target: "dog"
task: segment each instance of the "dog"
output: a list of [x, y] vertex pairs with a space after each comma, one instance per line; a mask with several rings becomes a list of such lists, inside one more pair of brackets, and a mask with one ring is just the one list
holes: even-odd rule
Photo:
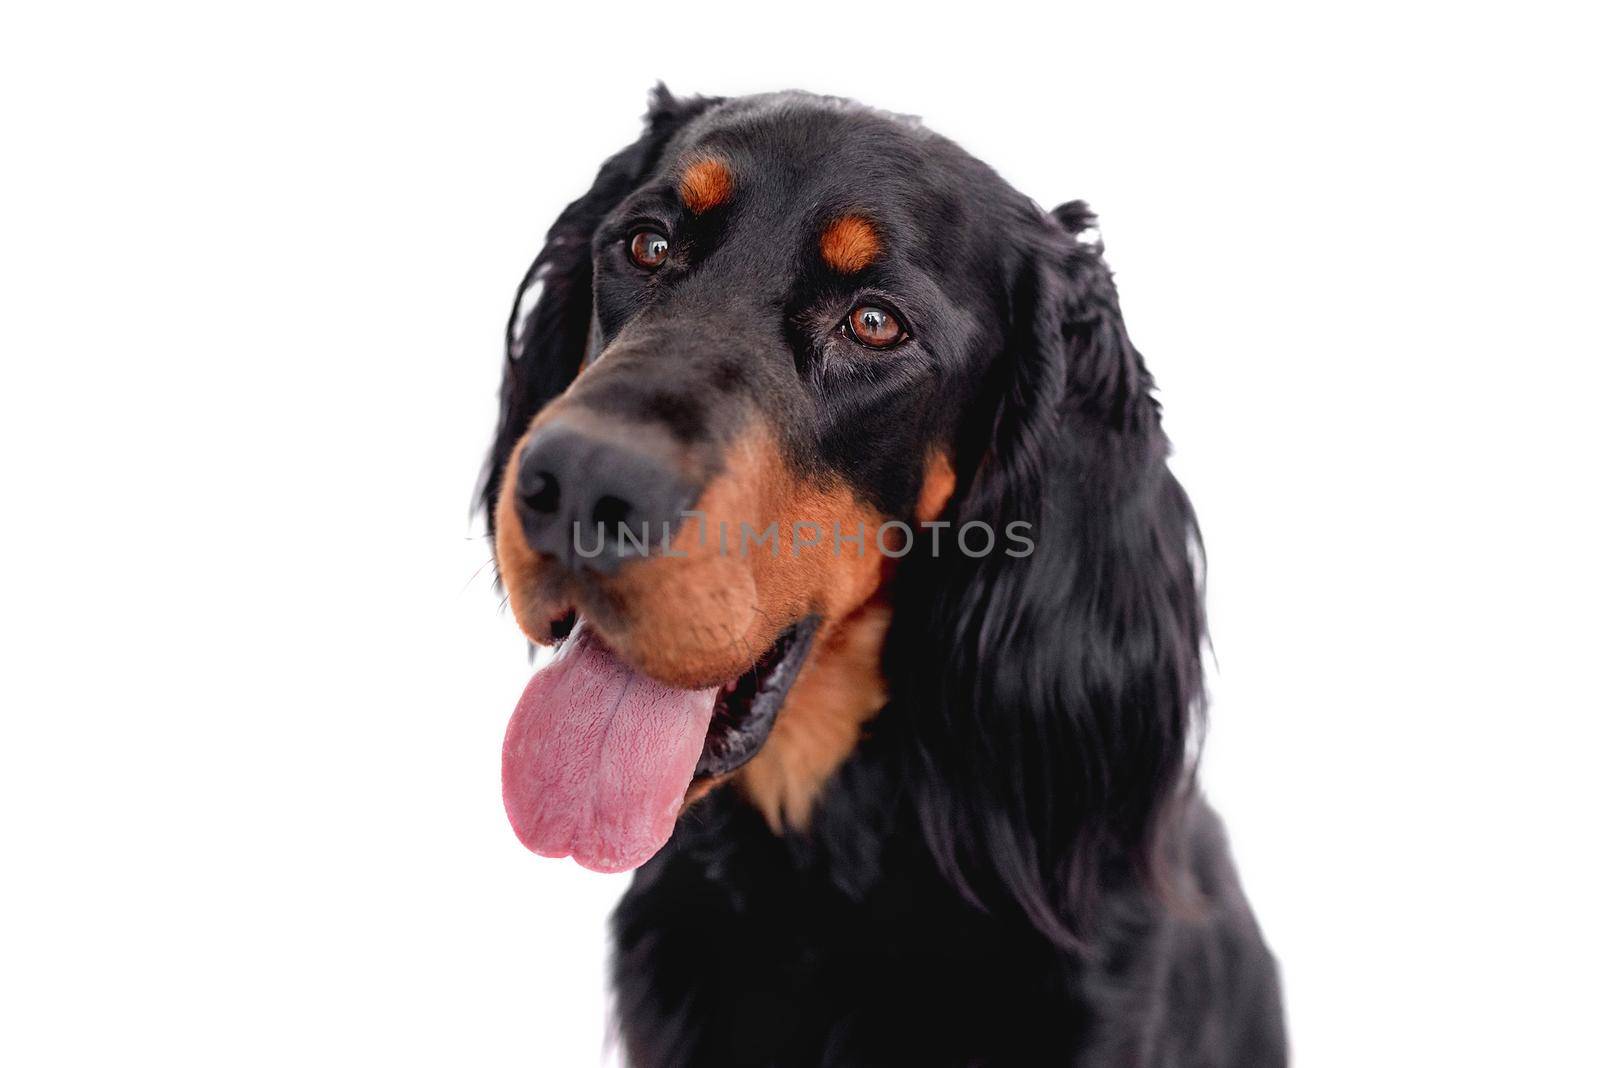
[[680, 98], [657, 86], [639, 139], [604, 162], [590, 190], [562, 211], [522, 283], [508, 326], [499, 422], [481, 492], [510, 609], [531, 642], [559, 647], [519, 701], [506, 736], [502, 780], [508, 816], [525, 846], [605, 872], [638, 869], [613, 918], [615, 1014], [632, 1065], [1275, 1066], [1287, 1061], [1277, 968], [1241, 891], [1218, 820], [1198, 793], [1192, 771], [1203, 714], [1202, 550], [1191, 505], [1172, 473], [1151, 375], [1129, 338], [1091, 212], [1079, 201], [1045, 212], [976, 159], [912, 119], [809, 93]]

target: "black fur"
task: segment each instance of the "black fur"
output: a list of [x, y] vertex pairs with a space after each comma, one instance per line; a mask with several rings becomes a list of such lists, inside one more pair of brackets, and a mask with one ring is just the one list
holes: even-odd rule
[[1129, 341], [1099, 245], [1082, 240], [1095, 219], [1080, 202], [1044, 214], [951, 144], [879, 113], [809, 96], [679, 102], [660, 90], [641, 141], [606, 162], [592, 190], [564, 212], [524, 284], [544, 283], [538, 303], [512, 316], [500, 431], [486, 472], [485, 501], [492, 504], [501, 467], [532, 414], [574, 378], [594, 327], [605, 344], [645, 306], [617, 280], [594, 285], [591, 250], [603, 270], [613, 212], [687, 142], [779, 148], [783, 162], [742, 195], [752, 204], [790, 205], [796, 235], [813, 231], [807, 175], [823, 159], [858, 188], [827, 187], [830, 211], [858, 196], [891, 218], [891, 257], [867, 282], [910, 295], [918, 310], [918, 345], [890, 370], [870, 374], [836, 360], [805, 324], [839, 287], [814, 265], [782, 273], [761, 251], [786, 235], [764, 230], [761, 246], [736, 243], [738, 216], [704, 221], [695, 252], [726, 248], [720, 272], [674, 282], [681, 319], [779, 303], [771, 328], [741, 324], [748, 351], [779, 352], [767, 363], [699, 354], [701, 390], [663, 382], [658, 394], [696, 393], [699, 433], [723, 389], [769, 403], [796, 460], [838, 472], [888, 515], [910, 515], [929, 443], [945, 442], [956, 457], [957, 488], [945, 520], [1032, 525], [1032, 555], [930, 553], [924, 539], [898, 572], [884, 668], [892, 696], [864, 742], [824, 790], [808, 832], [776, 836], [734, 792], [722, 789], [688, 811], [668, 847], [639, 871], [614, 920], [619, 1027], [634, 1065], [1181, 1065], [1268, 1068], [1287, 1060], [1275, 970], [1233, 873], [1221, 829], [1191, 782], [1203, 711], [1201, 549], [1190, 504], [1166, 466], [1167, 444], [1145, 363]]

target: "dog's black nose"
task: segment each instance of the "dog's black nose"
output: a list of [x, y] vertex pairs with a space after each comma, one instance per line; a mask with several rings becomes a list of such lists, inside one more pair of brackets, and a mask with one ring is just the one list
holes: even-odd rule
[[515, 485], [517, 511], [530, 547], [559, 558], [568, 565], [610, 574], [627, 561], [660, 551], [683, 520], [682, 513], [693, 505], [699, 489], [661, 460], [557, 421], [538, 430], [523, 447]]

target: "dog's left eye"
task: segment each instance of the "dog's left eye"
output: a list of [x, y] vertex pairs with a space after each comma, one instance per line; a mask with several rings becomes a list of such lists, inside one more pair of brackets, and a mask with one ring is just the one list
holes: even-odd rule
[[850, 336], [860, 343], [873, 348], [890, 348], [904, 340], [907, 335], [896, 317], [886, 309], [872, 305], [862, 305], [852, 311], [844, 325]]

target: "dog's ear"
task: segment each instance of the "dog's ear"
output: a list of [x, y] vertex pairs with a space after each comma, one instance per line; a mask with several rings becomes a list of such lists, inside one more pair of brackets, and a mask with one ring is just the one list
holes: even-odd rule
[[958, 495], [946, 516], [957, 527], [984, 522], [995, 532], [999, 549], [974, 559], [944, 540], [937, 556], [928, 552], [925, 534], [905, 563], [886, 662], [895, 692], [896, 719], [909, 736], [911, 794], [926, 836], [944, 872], [974, 901], [991, 909], [1011, 909], [1062, 946], [1083, 946], [1099, 892], [1114, 873], [1159, 879], [1163, 821], [1191, 780], [1190, 748], [1202, 709], [1200, 547], [1189, 502], [1166, 466], [1167, 445], [1149, 374], [1128, 336], [1087, 207], [1074, 202], [1030, 223], [1012, 286], [1009, 338], [957, 440]]
[[505, 353], [498, 426], [480, 483], [479, 499], [493, 534], [494, 506], [505, 465], [514, 446], [538, 411], [571, 384], [585, 356], [592, 311], [592, 237], [603, 218], [652, 173], [672, 136], [688, 121], [722, 99], [705, 97], [676, 98], [659, 83], [652, 93], [641, 138], [604, 162], [588, 192], [567, 206], [550, 229], [545, 242], [519, 286], [505, 330]]

